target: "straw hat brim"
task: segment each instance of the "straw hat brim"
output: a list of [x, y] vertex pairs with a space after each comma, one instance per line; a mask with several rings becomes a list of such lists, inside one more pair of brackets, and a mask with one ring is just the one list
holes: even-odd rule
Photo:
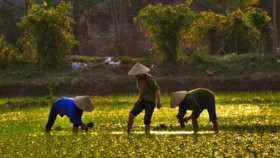
[[172, 92], [171, 95], [171, 100], [170, 102], [171, 108], [174, 108], [178, 105], [183, 101], [187, 94], [187, 91], [179, 91], [177, 92]]
[[128, 73], [128, 75], [133, 75], [131, 76], [144, 74], [150, 71], [150, 69], [143, 65], [139, 63], [136, 63], [131, 69]]
[[77, 96], [75, 97], [74, 98], [74, 104], [79, 108], [84, 111], [86, 111], [90, 112], [94, 110], [94, 107], [91, 101], [89, 96]]

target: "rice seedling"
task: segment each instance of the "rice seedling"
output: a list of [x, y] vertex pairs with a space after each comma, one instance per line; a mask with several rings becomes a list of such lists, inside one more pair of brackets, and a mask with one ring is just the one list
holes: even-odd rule
[[[96, 109], [91, 113], [85, 112], [82, 118], [85, 123], [92, 122], [94, 126], [87, 132], [79, 131], [78, 135], [72, 132], [72, 125], [67, 117], [62, 118], [58, 116], [52, 130], [50, 135], [45, 134], [44, 130], [51, 105], [51, 102], [45, 97], [40, 97], [41, 100], [46, 100], [47, 105], [41, 106], [41, 102], [34, 103], [30, 106], [19, 108], [8, 109], [1, 107], [8, 102], [21, 102], [27, 98], [1, 98], [0, 100], [0, 157], [280, 157], [280, 112], [279, 103], [280, 93], [272, 92], [253, 92], [255, 93], [243, 92], [239, 93], [216, 93], [216, 104], [218, 120], [220, 127], [220, 131], [218, 135], [214, 134], [211, 122], [210, 124], [207, 111], [203, 112], [198, 120], [200, 128], [197, 134], [193, 133], [191, 122], [186, 125], [186, 129], [182, 131], [176, 117], [179, 108], [171, 109], [169, 103], [170, 96], [167, 94], [163, 94], [162, 99], [162, 106], [161, 110], [155, 109], [152, 119], [150, 134], [145, 134], [143, 121], [144, 113], [136, 117], [130, 136], [126, 132], [128, 114], [137, 98], [137, 94], [123, 95], [96, 96], [91, 98]], [[191, 113], [188, 111], [187, 116]], [[30, 96], [29, 100], [33, 100]]]

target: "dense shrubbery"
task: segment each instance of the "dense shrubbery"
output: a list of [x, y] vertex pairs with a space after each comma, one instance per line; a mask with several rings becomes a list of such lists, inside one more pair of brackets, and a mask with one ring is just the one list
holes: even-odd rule
[[270, 50], [271, 46], [272, 24], [271, 26], [269, 15], [268, 17], [267, 13], [259, 9], [253, 8], [247, 8], [249, 9], [242, 10], [238, 9], [227, 16], [226, 15], [218, 14], [211, 12], [201, 12], [199, 18], [195, 21], [193, 26], [191, 30], [188, 35], [188, 41], [193, 45], [197, 45], [197, 52], [203, 52], [207, 51], [210, 54], [223, 54], [235, 52], [238, 53], [243, 53], [256, 52], [259, 48], [259, 51], [266, 51]]
[[257, 38], [255, 30], [251, 27], [247, 21], [245, 14], [247, 13], [243, 11], [239, 9], [234, 12], [231, 13], [229, 19], [230, 17], [230, 29], [229, 31], [230, 37], [227, 42], [228, 46], [228, 50], [227, 48], [226, 52], [235, 52], [239, 54], [243, 53], [247, 53], [256, 51], [258, 43], [257, 42]]
[[261, 51], [271, 51], [272, 47], [272, 38], [273, 28], [271, 22], [270, 24], [271, 19], [268, 15], [267, 12], [260, 10], [262, 9], [254, 8], [250, 8], [248, 12], [247, 11], [247, 16], [249, 24], [254, 28], [259, 38], [260, 46]]
[[142, 9], [139, 14], [137, 18], [142, 24], [141, 29], [147, 29], [149, 34], [149, 40], [152, 42], [153, 46], [152, 52], [153, 50], [159, 58], [171, 62], [176, 63], [181, 52], [182, 44], [182, 39], [184, 35], [190, 29], [192, 24], [195, 19], [195, 14], [189, 7], [191, 1], [189, 0], [184, 4], [178, 5], [174, 8], [168, 5], [164, 6], [160, 4], [154, 6], [150, 5]]
[[[14, 65], [16, 65], [16, 66], [21, 63], [25, 63], [31, 60], [32, 60], [28, 51], [21, 52], [17, 47], [11, 44], [7, 43], [7, 42], [4, 35], [0, 35], [0, 68], [4, 69], [5, 68], [10, 67]], [[20, 40], [17, 42], [21, 42]], [[26, 45], [25, 43], [24, 45]]]
[[[158, 59], [176, 63], [183, 54], [181, 51], [183, 47], [197, 48], [193, 56], [196, 60], [200, 60], [205, 54], [218, 54], [260, 52], [267, 52], [271, 51], [272, 39], [272, 32], [273, 28], [270, 22], [270, 18], [267, 13], [260, 9], [256, 8], [238, 9], [234, 8], [235, 11], [231, 10], [225, 15], [208, 11], [195, 14], [189, 7], [192, 0], [187, 0], [185, 4], [181, 4], [174, 7], [167, 5], [150, 5], [142, 9], [135, 20], [141, 21], [141, 29], [147, 29], [149, 38], [153, 45], [152, 51]], [[47, 2], [40, 5], [34, 3], [27, 16], [23, 18], [23, 22], [18, 25], [26, 30], [26, 36], [21, 38], [18, 43], [22, 44], [25, 50], [23, 54], [29, 53], [28, 58], [38, 62], [42, 66], [53, 67], [63, 63], [67, 54], [69, 54], [73, 46], [77, 43], [74, 39], [74, 37], [70, 32], [70, 24], [75, 21], [68, 16], [68, 10], [72, 5], [63, 1], [55, 7], [51, 5], [47, 6]], [[4, 67], [19, 60], [23, 55], [18, 56], [18, 50], [14, 46], [7, 44], [1, 35], [0, 43], [1, 42], [0, 66]], [[12, 16], [9, 10], [2, 10], [6, 12], [7, 17], [1, 17], [0, 28], [5, 28], [7, 23], [11, 23], [13, 27]], [[129, 62], [132, 60], [125, 56], [123, 62]], [[35, 58], [31, 56], [34, 51]], [[49, 4], [54, 0], [48, 0]], [[9, 34], [8, 31], [0, 31]], [[90, 1], [84, 1], [86, 4]]]
[[217, 50], [219, 46], [215, 45], [219, 42], [218, 40], [224, 41], [223, 39], [224, 37], [225, 39], [227, 30], [229, 30], [229, 22], [226, 16], [218, 14], [216, 14], [212, 12], [201, 12], [198, 17], [194, 22], [193, 26], [186, 36], [187, 40], [190, 42], [189, 46], [196, 45], [197, 49], [197, 52], [206, 52], [210, 51], [211, 53], [211, 49]]
[[5, 42], [5, 38], [4, 35], [1, 35], [0, 38], [0, 68], [5, 68], [9, 66], [10, 64], [14, 64], [15, 63], [19, 60], [20, 56], [18, 54], [18, 49], [13, 46], [14, 45], [8, 44], [7, 44], [6, 40]]
[[71, 23], [74, 23], [74, 20], [68, 16], [69, 12], [68, 11], [71, 7], [71, 3], [66, 3], [62, 1], [55, 7], [47, 7], [45, 3], [41, 5], [36, 5], [38, 4], [33, 3], [32, 7], [29, 11], [29, 14], [23, 18], [23, 22], [18, 25], [24, 28], [27, 30], [27, 34], [31, 34], [31, 43], [33, 47], [40, 66], [44, 66], [53, 67], [58, 65], [64, 62], [66, 55], [70, 53], [72, 48], [76, 43], [73, 36], [69, 31]]
[[[142, 24], [141, 28], [147, 29], [148, 31], [149, 38], [153, 45], [152, 51], [156, 52], [160, 57], [171, 62], [176, 62], [181, 52], [182, 46], [187, 46], [187, 47], [196, 48], [196, 53], [221, 54], [235, 53], [240, 54], [255, 52], [267, 52], [271, 50], [272, 25], [270, 22], [270, 18], [267, 13], [259, 9], [250, 7], [242, 10], [240, 9], [230, 12], [227, 15], [219, 14], [209, 11], [207, 11], [196, 14], [190, 10], [189, 5], [192, 1], [187, 1], [187, 3], [182, 5], [178, 5], [174, 8], [170, 6], [164, 6], [160, 4], [154, 6], [150, 5], [141, 10], [137, 18]], [[182, 39], [186, 39], [186, 45], [185, 44]]]

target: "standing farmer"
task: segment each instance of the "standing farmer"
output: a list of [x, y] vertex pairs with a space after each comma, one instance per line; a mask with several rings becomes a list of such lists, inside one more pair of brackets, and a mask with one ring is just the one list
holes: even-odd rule
[[144, 122], [146, 131], [149, 131], [150, 129], [151, 118], [154, 111], [155, 105], [156, 103], [159, 110], [161, 108], [160, 97], [161, 96], [160, 89], [154, 77], [151, 75], [147, 73], [148, 71], [149, 73], [150, 69], [143, 65], [139, 63], [138, 63], [133, 66], [133, 67], [128, 73], [128, 75], [134, 75], [136, 79], [136, 86], [138, 90], [139, 96], [139, 97], [138, 101], [134, 103], [134, 108], [130, 111], [129, 115], [128, 124], [128, 131], [129, 133], [133, 124], [134, 117], [135, 117], [145, 109], [145, 111]]
[[[218, 125], [215, 106], [215, 99], [213, 94], [210, 90], [202, 88], [198, 88], [190, 91], [189, 92], [185, 91], [172, 92], [171, 95], [171, 108], [175, 108], [178, 104], [179, 106], [179, 111], [177, 117], [178, 118], [182, 128], [186, 127], [185, 126], [185, 121], [187, 124], [188, 120], [192, 119], [192, 123], [195, 131], [196, 133], [198, 129], [198, 124], [197, 119], [201, 113], [204, 109], [207, 109], [209, 116], [210, 120], [213, 124], [213, 127], [217, 134], [218, 132]], [[183, 118], [186, 115], [186, 110], [192, 110], [191, 116]]]
[[90, 97], [86, 96], [76, 96], [78, 97], [70, 98], [65, 98], [67, 97], [61, 98], [55, 101], [51, 108], [48, 121], [46, 125], [46, 132], [49, 133], [55, 121], [57, 114], [59, 114], [62, 118], [65, 114], [68, 118], [69, 117], [71, 123], [73, 123], [73, 130], [74, 132], [78, 132], [78, 127], [81, 126], [82, 130], [88, 130], [88, 126], [84, 123], [83, 123], [81, 119], [84, 110], [90, 112], [94, 110], [94, 107], [90, 99]]

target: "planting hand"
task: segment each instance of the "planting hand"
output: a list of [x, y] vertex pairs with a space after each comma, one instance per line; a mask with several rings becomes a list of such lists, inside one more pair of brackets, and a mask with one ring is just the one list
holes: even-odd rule
[[182, 120], [186, 123], [189, 122], [187, 121], [191, 119], [189, 117], [186, 117]]
[[82, 125], [82, 130], [88, 131], [88, 127], [84, 122]]
[[183, 117], [185, 115], [182, 113], [177, 113], [179, 114], [175, 116], [178, 118], [178, 123], [180, 123], [180, 126], [183, 130], [185, 127], [185, 125]]
[[185, 128], [185, 124], [183, 119], [179, 120], [178, 119], [178, 123], [180, 123], [180, 126], [183, 130]]

